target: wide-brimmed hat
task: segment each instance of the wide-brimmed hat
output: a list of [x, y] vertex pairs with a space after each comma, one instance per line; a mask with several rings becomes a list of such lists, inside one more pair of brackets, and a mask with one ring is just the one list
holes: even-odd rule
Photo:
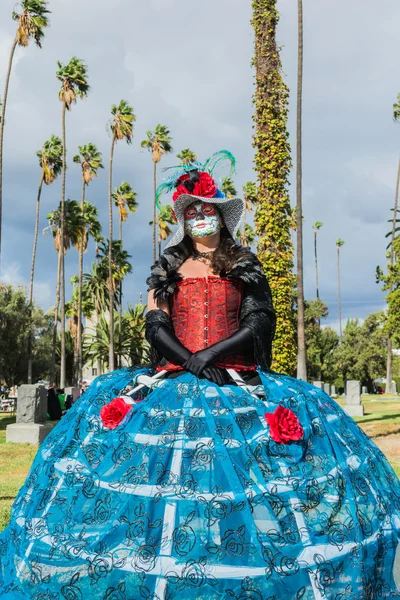
[[171, 247], [180, 243], [185, 236], [185, 221], [184, 212], [186, 208], [196, 201], [206, 202], [217, 206], [225, 225], [231, 236], [235, 239], [243, 218], [245, 209], [245, 203], [243, 199], [235, 197], [226, 197], [218, 188], [212, 174], [218, 164], [227, 160], [231, 163], [231, 174], [237, 161], [229, 151], [223, 150], [216, 153], [202, 165], [197, 160], [194, 164], [171, 167], [176, 170], [166, 183], [161, 184], [157, 191], [157, 201], [162, 192], [175, 190], [173, 195], [174, 211], [178, 226], [176, 231], [165, 248]]

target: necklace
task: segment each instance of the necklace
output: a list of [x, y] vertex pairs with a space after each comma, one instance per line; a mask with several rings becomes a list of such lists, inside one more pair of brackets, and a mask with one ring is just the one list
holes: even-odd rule
[[215, 251], [201, 252], [199, 251], [194, 249], [192, 257], [193, 259], [203, 263], [206, 264], [211, 262], [213, 253]]

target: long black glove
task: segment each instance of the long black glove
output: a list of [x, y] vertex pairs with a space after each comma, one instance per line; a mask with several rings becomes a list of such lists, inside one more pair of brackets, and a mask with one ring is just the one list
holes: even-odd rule
[[[192, 355], [192, 354], [179, 340], [175, 334], [173, 328], [170, 318], [164, 311], [157, 309], [149, 311], [146, 315], [146, 338], [151, 345], [166, 359], [176, 365], [183, 366]], [[203, 369], [203, 376], [218, 385], [223, 385], [226, 381], [225, 371], [213, 366]], [[185, 367], [185, 369], [193, 373], [194, 372]]]
[[254, 339], [252, 330], [246, 327], [242, 327], [231, 336], [205, 349], [192, 354], [183, 365], [185, 369], [193, 373], [199, 377], [204, 371], [208, 367], [214, 363], [220, 358], [238, 353], [242, 353], [253, 348], [254, 344]]

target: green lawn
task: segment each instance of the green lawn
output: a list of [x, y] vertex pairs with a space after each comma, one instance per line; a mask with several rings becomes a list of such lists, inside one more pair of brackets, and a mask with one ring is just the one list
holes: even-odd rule
[[[355, 419], [364, 430], [377, 444], [389, 459], [399, 477], [400, 477], [400, 398], [393, 397], [385, 396], [363, 396], [363, 403], [365, 410], [365, 416]], [[0, 419], [0, 532], [8, 522], [10, 509], [12, 502], [23, 483], [37, 450], [35, 446], [28, 444], [5, 443], [7, 424], [15, 422], [15, 417], [10, 417], [1, 413]], [[339, 400], [339, 404], [344, 404]]]

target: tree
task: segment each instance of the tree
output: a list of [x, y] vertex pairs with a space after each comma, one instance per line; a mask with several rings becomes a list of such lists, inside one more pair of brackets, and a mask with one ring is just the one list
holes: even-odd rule
[[[111, 110], [112, 117], [110, 122], [111, 138], [111, 146], [109, 166], [109, 188], [108, 192], [109, 216], [109, 239], [113, 241], [113, 218], [112, 203], [113, 199], [112, 192], [112, 181], [113, 161], [115, 142], [125, 140], [128, 144], [132, 144], [133, 131], [133, 127], [136, 117], [131, 106], [125, 100], [121, 100], [118, 105], [112, 105]], [[109, 359], [109, 368], [112, 372], [115, 368], [114, 361], [114, 311], [110, 310], [109, 315], [110, 346], [109, 350], [110, 354]], [[113, 243], [108, 244], [109, 254], [108, 262], [109, 268], [109, 279], [110, 287], [109, 292], [111, 305], [113, 305], [113, 299], [114, 289], [112, 285], [113, 277], [112, 269], [113, 261], [112, 250], [113, 252]]]
[[162, 251], [162, 241], [167, 240], [169, 236], [173, 233], [172, 229], [168, 226], [176, 224], [176, 220], [175, 215], [173, 209], [171, 205], [167, 204], [168, 205], [160, 205], [160, 208], [158, 218], [158, 256], [160, 256]]
[[338, 371], [343, 374], [343, 380], [350, 379], [359, 380], [372, 391], [373, 382], [376, 378], [381, 377], [384, 372], [386, 360], [386, 348], [387, 340], [383, 329], [384, 313], [376, 313], [368, 316], [362, 325], [357, 319], [353, 320], [349, 320], [344, 330], [343, 339], [336, 349], [334, 355]]
[[71, 300], [66, 303], [66, 315], [68, 319], [68, 326], [70, 334], [73, 340], [74, 351], [73, 372], [73, 380], [75, 387], [77, 384], [77, 364], [78, 344], [82, 337], [82, 315], [89, 318], [93, 314], [94, 308], [94, 300], [87, 295], [80, 299], [79, 296], [79, 276], [74, 275], [71, 279], [71, 283], [73, 286], [73, 291]]
[[[92, 235], [94, 238], [98, 238], [101, 228], [100, 224], [97, 219], [97, 210], [95, 214], [91, 207], [91, 218], [85, 220], [85, 198], [86, 188], [93, 179], [98, 174], [98, 170], [103, 168], [101, 151], [100, 153], [94, 144], [89, 143], [83, 146], [78, 146], [79, 154], [74, 156], [73, 161], [81, 166], [82, 188], [81, 207], [82, 217], [85, 223], [84, 229], [82, 233], [81, 243], [79, 245], [79, 264], [78, 287], [78, 322], [81, 322], [82, 306], [83, 266], [83, 255], [87, 248], [88, 234]], [[78, 328], [76, 343], [76, 363], [74, 369], [74, 384], [77, 385], [81, 382], [82, 376], [82, 344], [81, 327]], [[96, 219], [97, 223], [92, 219]]]
[[258, 177], [257, 197], [258, 201], [255, 217], [256, 232], [259, 237], [258, 248], [258, 256], [270, 283], [277, 320], [274, 348], [273, 369], [293, 375], [296, 364], [296, 350], [292, 292], [294, 284], [293, 269], [293, 247], [290, 233], [291, 211], [288, 190], [291, 162], [287, 128], [288, 110], [288, 89], [282, 78], [280, 56], [276, 41], [276, 30], [279, 18], [275, 0], [252, 0], [253, 12], [252, 24], [255, 32], [255, 50], [256, 88], [254, 97], [255, 109], [254, 119], [255, 123], [254, 147], [256, 148], [255, 167]]
[[[129, 260], [132, 256], [125, 250], [123, 250], [121, 241], [117, 240], [112, 240], [112, 260], [111, 271], [109, 267], [109, 258], [110, 254], [109, 249], [109, 239], [99, 244], [99, 250], [100, 258], [98, 267], [103, 276], [107, 278], [108, 287], [113, 290], [113, 294], [109, 296], [109, 306], [114, 299], [114, 295], [118, 293], [120, 283], [128, 274], [132, 272], [132, 266]], [[109, 276], [110, 270], [112, 274], [111, 284], [110, 286]], [[118, 297], [116, 300], [117, 304], [120, 301]]]
[[[57, 177], [60, 173], [62, 168], [62, 143], [60, 138], [52, 135], [50, 139], [43, 144], [43, 148], [36, 153], [39, 159], [39, 163], [41, 170], [39, 185], [36, 203], [36, 211], [34, 237], [32, 255], [29, 294], [29, 306], [33, 307], [34, 274], [39, 224], [40, 208], [40, 203], [43, 184], [49, 185], [54, 182]], [[28, 383], [32, 384], [32, 355], [33, 333], [32, 331], [28, 339]]]
[[41, 42], [44, 35], [44, 30], [48, 23], [48, 19], [47, 15], [50, 13], [47, 0], [21, 0], [16, 10], [13, 11], [12, 16], [13, 20], [17, 22], [17, 28], [15, 37], [11, 48], [5, 82], [5, 87], [1, 107], [0, 130], [0, 256], [1, 254], [2, 230], [2, 188], [3, 166], [3, 147], [5, 120], [9, 86], [11, 73], [15, 51], [18, 45], [24, 47], [28, 46], [30, 39], [33, 39], [38, 47], [41, 48]]
[[[74, 56], [66, 66], [57, 61], [58, 69], [55, 75], [62, 84], [59, 94], [59, 98], [62, 103], [62, 140], [63, 150], [62, 183], [60, 215], [60, 231], [61, 239], [64, 239], [64, 221], [66, 178], [66, 171], [67, 167], [66, 158], [67, 149], [66, 142], [66, 126], [65, 119], [66, 111], [71, 110], [72, 104], [76, 102], [77, 98], [83, 98], [87, 96], [89, 89], [87, 74], [87, 68], [84, 62]], [[61, 287], [61, 356], [60, 387], [65, 388], [65, 279], [64, 254], [62, 251], [60, 255]]]
[[325, 303], [318, 299], [305, 302], [305, 330], [307, 361], [307, 375], [310, 380], [314, 379], [321, 380], [333, 383], [337, 377], [337, 374], [333, 358], [333, 353], [339, 342], [339, 338], [336, 332], [329, 328], [321, 328], [320, 321], [328, 316], [328, 309]]
[[344, 245], [344, 241], [340, 239], [336, 239], [337, 253], [337, 259], [338, 281], [338, 306], [339, 322], [340, 338], [344, 337], [343, 336], [342, 331], [342, 317], [341, 298], [341, 294], [340, 271], [340, 248]]
[[184, 148], [178, 155], [177, 153], [177, 158], [181, 160], [181, 165], [186, 166], [194, 166], [197, 160], [197, 155], [192, 151], [188, 148]]
[[123, 314], [129, 328], [130, 340], [130, 357], [129, 355], [130, 364], [136, 364], [138, 365], [148, 363], [150, 359], [149, 353], [150, 349], [145, 337], [145, 327], [146, 321], [145, 314], [146, 306], [140, 302], [134, 305], [128, 304], [128, 310]]
[[[117, 206], [119, 215], [119, 236], [121, 244], [122, 242], [122, 224], [128, 219], [128, 211], [132, 213], [136, 211], [138, 204], [136, 200], [136, 193], [133, 189], [130, 184], [125, 181], [123, 181], [119, 187], [115, 189], [113, 195], [114, 204]], [[122, 305], [122, 300], [123, 296], [122, 289], [122, 280], [120, 284], [119, 320], [120, 321], [119, 332], [121, 335]], [[119, 367], [121, 367], [121, 360], [122, 358], [120, 353], [118, 353], [119, 363]], [[120, 341], [118, 346], [121, 346]]]
[[[54, 326], [52, 350], [52, 358], [51, 381], [54, 382], [55, 378], [55, 368], [58, 320], [62, 272], [61, 269], [62, 259], [71, 245], [78, 247], [80, 242], [84, 225], [80, 206], [78, 202], [74, 200], [67, 200], [64, 204], [64, 218], [62, 221], [62, 210], [61, 201], [58, 208], [46, 216], [50, 224], [47, 229], [51, 229], [54, 240], [54, 246], [58, 255], [58, 262], [55, 305], [54, 316]], [[63, 372], [62, 347], [63, 349], [62, 335], [60, 345], [61, 358], [60, 369], [60, 387], [65, 387], [65, 371], [64, 374], [64, 386], [61, 386]], [[65, 314], [65, 303], [64, 305], [64, 316]]]
[[221, 184], [220, 188], [221, 190], [227, 198], [232, 198], [237, 196], [237, 192], [235, 184], [232, 178], [230, 177], [224, 177]]
[[255, 182], [249, 181], [244, 184], [243, 189], [245, 205], [245, 208], [243, 224], [243, 231], [240, 236], [241, 244], [245, 246], [250, 246], [254, 241], [255, 237], [255, 233], [252, 227], [246, 224], [247, 217], [247, 213], [252, 211], [254, 206], [257, 202], [257, 186]]
[[393, 104], [393, 114], [395, 122], [400, 120], [400, 94], [398, 94], [397, 98], [397, 102]]
[[155, 131], [147, 131], [147, 138], [141, 142], [141, 147], [147, 149], [152, 152], [153, 168], [154, 201], [153, 208], [153, 263], [156, 263], [156, 252], [157, 248], [156, 243], [157, 213], [157, 165], [161, 160], [163, 154], [172, 152], [172, 148], [171, 144], [172, 140], [169, 129], [165, 125], [158, 124], [154, 130]]
[[315, 258], [316, 280], [316, 296], [318, 300], [319, 298], [319, 285], [318, 266], [317, 245], [317, 233], [319, 230], [323, 225], [323, 223], [319, 221], [316, 221], [313, 226], [314, 236], [314, 254]]

